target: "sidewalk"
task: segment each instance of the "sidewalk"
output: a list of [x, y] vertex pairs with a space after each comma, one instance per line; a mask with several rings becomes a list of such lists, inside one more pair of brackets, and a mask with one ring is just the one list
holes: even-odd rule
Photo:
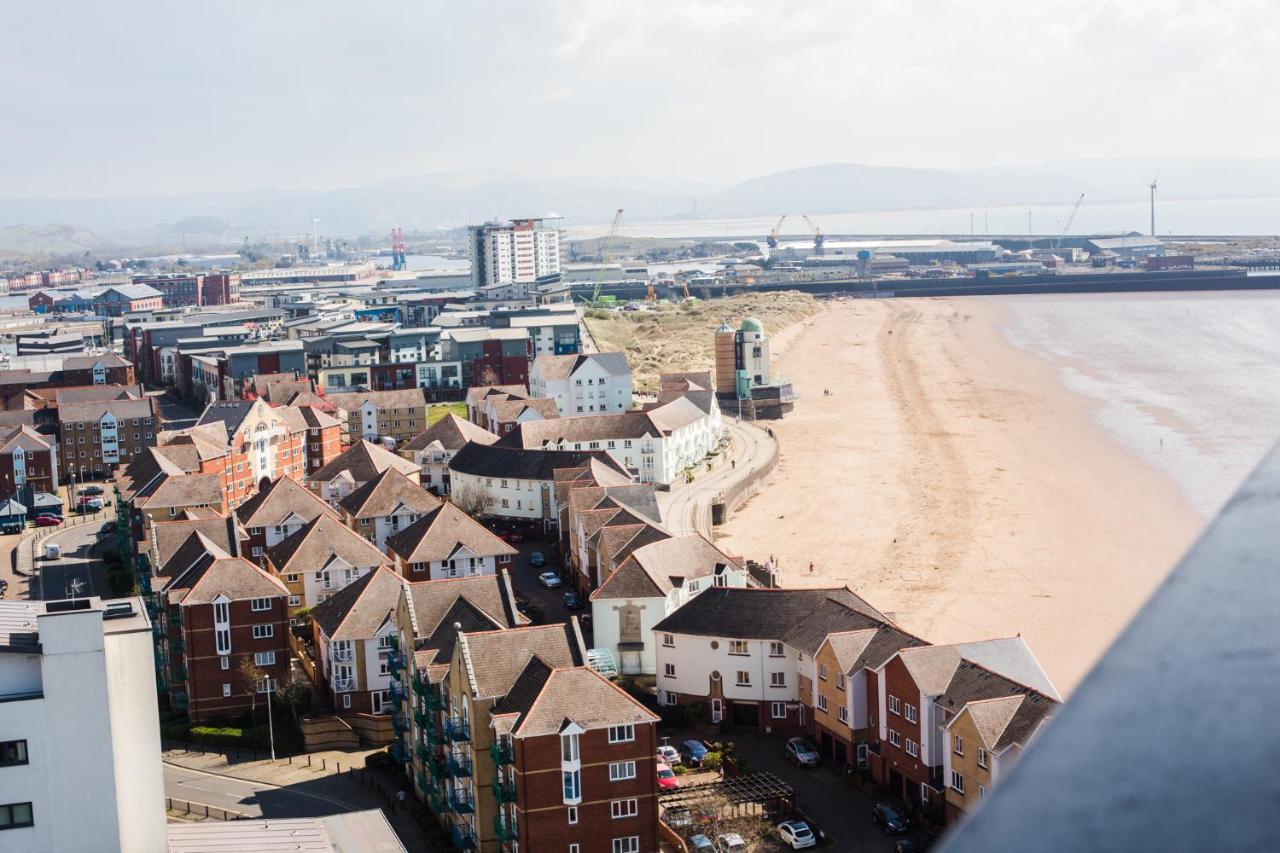
[[691, 483], [674, 484], [670, 492], [658, 492], [659, 505], [662, 510], [664, 524], [674, 532], [700, 532], [709, 539], [713, 538], [711, 504], [739, 484], [750, 479], [778, 453], [777, 439], [757, 425], [725, 418], [725, 431], [733, 439], [729, 452], [718, 457], [708, 472], [704, 467]]
[[[169, 744], [162, 754], [163, 762], [174, 766], [287, 789], [294, 788], [322, 791], [325, 798], [340, 802], [353, 811], [377, 808], [382, 810], [403, 844], [409, 851], [430, 851], [434, 849], [424, 828], [433, 826], [436, 820], [416, 800], [411, 789], [403, 804], [397, 797], [401, 787], [393, 776], [364, 770], [366, 756], [379, 750], [319, 752], [271, 760], [259, 758], [245, 750], [243, 760], [237, 758], [234, 750], [229, 751], [231, 757], [218, 752], [189, 751]], [[191, 750], [199, 750], [200, 746], [192, 745]]]

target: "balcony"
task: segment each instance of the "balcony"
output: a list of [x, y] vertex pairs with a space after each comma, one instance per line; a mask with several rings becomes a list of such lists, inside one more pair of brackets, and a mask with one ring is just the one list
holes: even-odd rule
[[491, 784], [491, 788], [494, 796], [498, 803], [512, 803], [516, 802], [517, 792], [516, 784], [513, 778], [503, 780], [495, 777]]
[[403, 703], [407, 698], [405, 690], [399, 681], [394, 680], [389, 684], [388, 695], [391, 702], [396, 705]]
[[460, 717], [451, 717], [445, 722], [444, 731], [444, 735], [448, 740], [456, 742], [464, 742], [470, 740], [470, 733], [469, 722], [466, 718]]
[[343, 663], [348, 663], [354, 660], [354, 648], [345, 645], [341, 647], [331, 647], [331, 658], [334, 662]]
[[171, 674], [174, 683], [185, 683], [187, 679], [187, 673], [184, 663], [174, 661], [171, 666]]
[[392, 743], [389, 750], [389, 753], [395, 762], [399, 764], [408, 764], [410, 760], [409, 755], [402, 742], [398, 740]]
[[414, 710], [413, 715], [415, 723], [420, 730], [425, 730], [433, 726], [433, 721], [430, 713], [422, 710]]
[[405, 734], [409, 728], [407, 716], [402, 712], [394, 712], [391, 716], [392, 727], [397, 736]]
[[460, 814], [466, 814], [473, 813], [475, 808], [474, 800], [470, 794], [463, 789], [455, 788], [449, 792], [448, 801], [450, 810]]
[[424, 766], [430, 761], [432, 757], [430, 749], [424, 744], [418, 743], [415, 750], [420, 763]]
[[474, 832], [469, 825], [463, 823], [453, 825], [451, 832], [451, 839], [455, 847], [459, 850], [469, 850], [476, 848], [476, 840]]
[[517, 840], [518, 836], [518, 832], [516, 819], [514, 815], [505, 815], [500, 812], [494, 815], [493, 822], [494, 830], [500, 842], [507, 843]]
[[331, 683], [334, 692], [341, 693], [352, 691], [356, 689], [356, 680], [352, 677], [346, 677], [344, 678], [334, 678]]
[[180, 633], [174, 633], [168, 640], [170, 652], [174, 654], [182, 654], [185, 650], [185, 643]]
[[405, 659], [403, 654], [395, 649], [391, 649], [387, 655], [387, 661], [388, 667], [393, 677], [405, 669]]
[[187, 693], [184, 691], [177, 691], [173, 696], [172, 703], [175, 709], [180, 710], [186, 710], [189, 705], [189, 701]]
[[472, 776], [472, 761], [470, 757], [461, 753], [451, 753], [445, 760], [446, 771], [451, 776], [457, 778]]
[[493, 761], [496, 765], [509, 765], [514, 763], [514, 750], [513, 745], [509, 742], [503, 743], [495, 740], [489, 747], [490, 754]]
[[432, 812], [437, 815], [441, 815], [448, 810], [448, 802], [445, 796], [437, 787], [428, 787], [426, 790], [426, 800], [429, 807]]

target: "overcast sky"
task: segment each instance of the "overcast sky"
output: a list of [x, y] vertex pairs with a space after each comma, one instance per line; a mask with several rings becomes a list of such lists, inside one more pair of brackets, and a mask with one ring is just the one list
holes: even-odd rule
[[330, 188], [423, 173], [494, 167], [561, 176], [648, 176], [656, 179], [728, 181], [793, 167], [832, 162], [944, 167], [1015, 163], [1091, 156], [1176, 154], [1273, 157], [1280, 123], [1271, 103], [1280, 82], [1280, 4], [1269, 0], [1123, 0], [987, 0], [952, 4], [925, 0], [845, 0], [841, 2], [582, 2], [571, 0], [499, 2], [369, 2], [6, 0], [0, 6], [0, 196], [141, 195], [257, 188]]

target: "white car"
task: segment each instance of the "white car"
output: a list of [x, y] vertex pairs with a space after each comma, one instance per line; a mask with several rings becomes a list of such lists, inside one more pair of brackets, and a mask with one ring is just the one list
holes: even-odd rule
[[715, 849], [716, 853], [745, 853], [747, 846], [741, 835], [737, 833], [722, 834], [718, 836], [715, 842]]
[[555, 572], [543, 572], [538, 577], [539, 582], [545, 587], [549, 589], [553, 589], [562, 586], [562, 582], [559, 577]]
[[679, 765], [681, 762], [681, 757], [678, 751], [675, 747], [668, 745], [662, 745], [657, 748], [656, 754], [659, 762], [664, 763], [670, 766]]
[[787, 821], [779, 824], [777, 828], [782, 839], [791, 849], [796, 850], [808, 848], [816, 846], [816, 837], [809, 826], [801, 821]]

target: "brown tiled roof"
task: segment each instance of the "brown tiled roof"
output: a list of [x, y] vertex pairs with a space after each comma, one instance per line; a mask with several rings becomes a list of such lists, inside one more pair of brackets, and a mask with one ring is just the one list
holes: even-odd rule
[[309, 379], [295, 379], [292, 374], [273, 374], [268, 376], [255, 376], [254, 381], [254, 386], [261, 397], [270, 403], [277, 404], [288, 403], [291, 398], [302, 392], [309, 392], [313, 390]]
[[697, 532], [658, 540], [635, 549], [592, 595], [592, 599], [651, 597], [665, 596], [674, 589], [681, 587], [688, 581], [714, 575], [718, 566], [740, 569], [731, 558]]
[[545, 379], [567, 379], [583, 364], [589, 362], [597, 363], [612, 375], [624, 375], [630, 372], [624, 353], [619, 351], [610, 352], [558, 355], [540, 355], [534, 361], [534, 366]]
[[446, 614], [460, 597], [478, 609], [497, 626], [515, 625], [516, 617], [514, 602], [509, 600], [506, 593], [506, 575], [500, 573], [496, 575], [414, 582], [408, 584], [406, 588], [415, 635], [420, 639], [430, 637], [441, 624]]
[[978, 701], [1003, 697], [1017, 697], [1022, 700], [1001, 729], [999, 737], [992, 741], [992, 750], [1000, 749], [1011, 743], [1023, 743], [1039, 723], [1058, 706], [1058, 702], [1026, 686], [969, 661], [961, 660], [946, 690], [935, 701], [952, 716], [957, 715], [967, 706]]
[[235, 510], [235, 515], [246, 528], [253, 528], [279, 525], [288, 517], [295, 516], [307, 523], [322, 514], [332, 514], [325, 502], [292, 478], [282, 477], [275, 480], [252, 496]]
[[89, 402], [103, 400], [141, 399], [145, 396], [143, 386], [139, 385], [127, 385], [111, 384], [107, 385], [49, 389], [53, 392], [54, 398], [59, 406], [65, 403]]
[[309, 429], [325, 429], [341, 426], [341, 421], [316, 406], [310, 405], [297, 405], [290, 407], [296, 409]]
[[318, 470], [308, 475], [308, 481], [314, 483], [328, 482], [344, 471], [348, 471], [356, 483], [361, 484], [367, 482], [389, 468], [395, 468], [407, 475], [420, 472], [420, 466], [381, 447], [361, 439], [339, 456]]
[[320, 515], [267, 551], [266, 556], [276, 570], [282, 573], [289, 571], [320, 571], [335, 555], [356, 567], [378, 566], [386, 561], [385, 555], [369, 541], [343, 524], [331, 512]]
[[53, 449], [51, 443], [29, 426], [22, 425], [11, 429], [0, 436], [0, 452], [11, 453], [16, 449], [20, 448], [24, 451], [49, 451]]
[[60, 423], [74, 423], [99, 421], [109, 412], [118, 419], [151, 418], [157, 410], [154, 399], [149, 397], [139, 400], [133, 399], [83, 402], [59, 404], [58, 415]]
[[971, 701], [946, 724], [948, 728], [959, 718], [968, 714], [982, 739], [984, 747], [989, 751], [994, 751], [1005, 729], [1023, 702], [1023, 696], [1018, 693]]
[[828, 598], [817, 605], [807, 619], [792, 628], [781, 638], [789, 645], [809, 655], [813, 656], [830, 633], [872, 627], [881, 621], [842, 602]]
[[875, 628], [858, 628], [856, 629], [832, 632], [824, 639], [824, 644], [830, 647], [835, 658], [840, 671], [849, 675], [857, 667], [856, 663], [859, 657], [866, 649], [879, 631]]
[[386, 548], [407, 563], [442, 561], [449, 559], [459, 547], [465, 547], [479, 556], [515, 555], [518, 551], [451, 503], [442, 503], [425, 514], [410, 526], [388, 538]]
[[527, 389], [522, 385], [512, 384], [510, 385], [484, 386], [474, 386], [468, 389], [466, 400], [467, 404], [472, 407], [478, 406], [481, 402], [489, 397], [503, 395], [510, 397], [527, 397]]
[[399, 448], [406, 451], [424, 450], [434, 442], [438, 442], [443, 450], [455, 451], [460, 449], [469, 441], [487, 445], [498, 441], [498, 436], [450, 412], [426, 430]]
[[154, 487], [149, 487], [133, 497], [135, 507], [142, 509], [149, 509], [175, 507], [186, 507], [199, 505], [222, 506], [223, 490], [221, 476], [217, 474], [184, 474], [182, 475], [164, 475]]
[[355, 519], [388, 517], [401, 505], [419, 515], [430, 512], [441, 505], [441, 500], [428, 492], [419, 484], [410, 479], [395, 468], [388, 468], [356, 489], [340, 502], [341, 508]]
[[[187, 591], [180, 599], [183, 605], [211, 603], [218, 595], [225, 595], [234, 600], [268, 597], [288, 597], [288, 589], [279, 579], [242, 558], [227, 557], [214, 560], [201, 570], [195, 572], [195, 577], [181, 579]], [[174, 590], [182, 589], [175, 585]]]
[[570, 623], [547, 625], [462, 634], [460, 639], [467, 674], [472, 694], [477, 699], [502, 697], [507, 693], [533, 657], [537, 657], [552, 668], [581, 666], [582, 660]]
[[536, 399], [516, 399], [494, 400], [489, 404], [493, 407], [494, 419], [501, 423], [515, 422], [525, 411], [533, 411], [545, 419], [559, 419], [559, 411], [555, 400], [548, 398], [538, 398]]
[[532, 737], [559, 733], [566, 722], [573, 722], [587, 731], [628, 724], [639, 725], [655, 723], [659, 718], [621, 689], [588, 667], [553, 669], [543, 683], [530, 708], [523, 715], [515, 731], [515, 737]]
[[312, 615], [315, 622], [330, 640], [372, 638], [389, 618], [394, 618], [403, 584], [400, 576], [386, 568], [380, 567], [361, 577], [313, 608]]
[[902, 650], [901, 657], [917, 686], [926, 695], [937, 696], [945, 691], [962, 661], [978, 664], [992, 672], [1058, 699], [1058, 694], [1034, 655], [1020, 636], [990, 640]]
[[425, 391], [416, 389], [338, 393], [325, 394], [326, 398], [335, 405], [349, 413], [357, 411], [367, 402], [371, 402], [379, 411], [414, 408], [419, 410], [425, 419], [428, 404]]
[[150, 532], [157, 574], [161, 571], [180, 548], [194, 533], [199, 533], [216, 546], [232, 556], [240, 556], [240, 543], [245, 537], [235, 524], [234, 518], [217, 517], [156, 522], [152, 526]]

